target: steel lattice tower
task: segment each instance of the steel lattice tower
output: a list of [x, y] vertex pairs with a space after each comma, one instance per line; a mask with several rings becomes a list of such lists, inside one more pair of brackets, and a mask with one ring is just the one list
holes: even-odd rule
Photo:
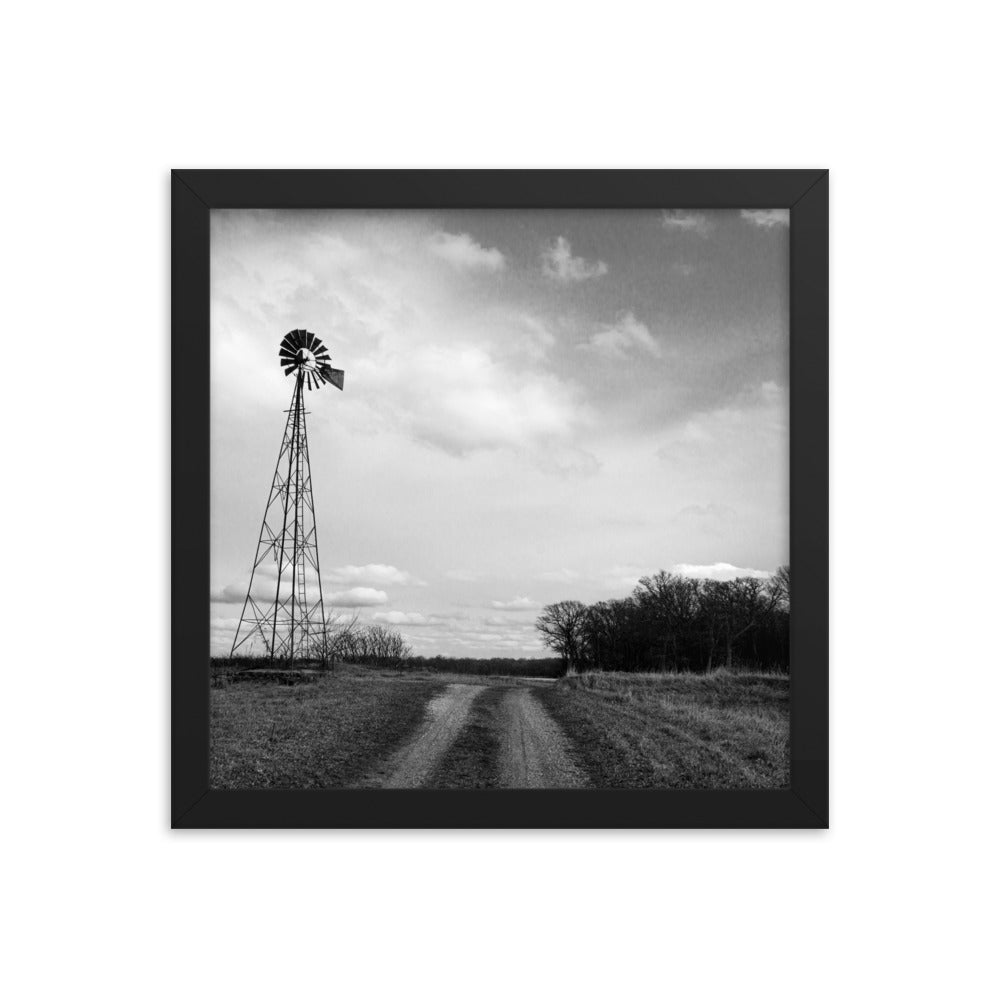
[[262, 523], [247, 593], [231, 651], [231, 656], [241, 649], [248, 653], [261, 647], [271, 661], [326, 660], [327, 650], [326, 622], [321, 579], [303, 389], [311, 390], [327, 382], [343, 390], [344, 372], [329, 366], [329, 355], [319, 338], [305, 330], [292, 330], [282, 341], [278, 358], [286, 373], [295, 377], [292, 399]]

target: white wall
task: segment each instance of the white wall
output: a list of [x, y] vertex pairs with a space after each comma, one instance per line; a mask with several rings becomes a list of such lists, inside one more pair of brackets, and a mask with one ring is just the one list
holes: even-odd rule
[[[19, 5], [5, 14], [4, 300], [5, 601], [7, 637], [0, 736], [5, 774], [4, 976], [14, 997], [532, 996], [615, 997], [984, 996], [995, 894], [995, 818], [996, 314], [995, 65], [984, 5], [729, 3], [695, 5], [536, 3], [365, 5], [173, 2], [165, 7], [119, 3]], [[349, 166], [829, 166], [833, 171], [833, 830], [828, 833], [458, 834], [173, 834], [167, 831], [168, 169], [172, 166]]]

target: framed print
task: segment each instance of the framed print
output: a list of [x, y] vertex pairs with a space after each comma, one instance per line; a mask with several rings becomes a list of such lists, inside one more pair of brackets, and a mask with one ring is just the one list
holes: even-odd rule
[[232, 827], [827, 827], [828, 820], [828, 176], [825, 170], [700, 171], [176, 171], [172, 175], [172, 825], [177, 828]]

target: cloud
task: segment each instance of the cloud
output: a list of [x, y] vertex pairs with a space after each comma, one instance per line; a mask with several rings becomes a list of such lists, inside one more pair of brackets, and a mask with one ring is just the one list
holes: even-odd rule
[[441, 624], [441, 620], [426, 616], [417, 612], [390, 611], [392, 612], [377, 612], [372, 615], [372, 621], [395, 626], [429, 626]]
[[585, 258], [573, 256], [570, 243], [565, 237], [559, 236], [553, 245], [545, 249], [542, 255], [543, 272], [549, 277], [560, 281], [577, 282], [605, 275], [608, 271], [607, 265], [602, 261], [588, 262]]
[[494, 615], [496, 616], [488, 616], [483, 620], [483, 624], [492, 628], [499, 628], [508, 633], [516, 633], [531, 638], [535, 638], [536, 632], [534, 620], [526, 620], [507, 616]]
[[772, 574], [768, 571], [749, 568], [740, 568], [728, 563], [719, 562], [709, 565], [677, 564], [669, 568], [668, 572], [687, 577], [717, 580], [731, 580], [744, 577], [750, 577], [760, 579], [769, 579]]
[[775, 227], [789, 226], [790, 214], [789, 209], [759, 209], [755, 210], [745, 209], [740, 212], [740, 217], [756, 226], [769, 229]]
[[534, 362], [541, 362], [547, 359], [552, 348], [556, 343], [556, 337], [544, 322], [529, 314], [518, 317], [520, 330], [516, 329], [508, 338], [512, 351], [516, 355]]
[[447, 262], [452, 266], [461, 270], [495, 272], [503, 270], [505, 266], [505, 257], [497, 248], [485, 248], [466, 233], [453, 234], [438, 230], [427, 241], [431, 253]]
[[368, 607], [386, 604], [388, 600], [387, 594], [383, 591], [367, 587], [354, 587], [348, 590], [335, 593], [324, 602], [336, 607]]
[[336, 568], [328, 576], [329, 581], [338, 585], [356, 584], [378, 586], [394, 585], [407, 586], [427, 586], [424, 581], [407, 572], [386, 564], [369, 564], [362, 566], [348, 565]]
[[667, 229], [695, 233], [702, 237], [706, 237], [712, 231], [713, 225], [707, 216], [703, 213], [684, 210], [662, 210], [662, 225]]
[[[380, 564], [370, 564], [363, 566], [348, 565], [336, 568], [328, 574], [323, 574], [324, 604], [346, 607], [360, 607], [384, 604], [388, 599], [384, 591], [375, 588], [390, 585], [413, 586], [426, 586], [425, 582], [406, 572], [390, 565]], [[254, 573], [252, 596], [258, 601], [272, 602], [277, 588], [277, 565], [272, 559], [262, 563]], [[246, 597], [248, 583], [246, 579], [238, 583], [231, 583], [210, 592], [210, 599], [213, 603], [242, 604]], [[306, 597], [310, 601], [319, 600], [319, 594], [314, 571], [307, 569]], [[292, 569], [290, 559], [282, 573], [282, 595], [287, 596], [291, 585]], [[330, 598], [330, 591], [339, 587], [349, 588], [336, 593]]]
[[516, 597], [509, 601], [491, 601], [488, 606], [498, 610], [509, 610], [514, 611], [539, 609], [541, 605], [527, 597]]
[[498, 359], [485, 347], [459, 343], [431, 345], [396, 352], [378, 361], [363, 361], [356, 366], [373, 397], [381, 400], [377, 420], [388, 421], [418, 440], [457, 457], [479, 450], [506, 448], [535, 451], [544, 456], [552, 446], [571, 438], [576, 429], [591, 417], [577, 387], [543, 371], [519, 370]]
[[[273, 561], [261, 563], [254, 573], [251, 595], [258, 603], [269, 603], [274, 600], [277, 584], [277, 568]], [[247, 596], [249, 581], [249, 575], [241, 580], [210, 591], [210, 599], [211, 603], [234, 604], [243, 604]], [[287, 595], [291, 579], [291, 567], [289, 563], [282, 575], [283, 581], [283, 594]], [[307, 588], [307, 595], [310, 600], [318, 599], [318, 593], [313, 578]]]
[[245, 584], [241, 586], [237, 584], [229, 584], [211, 591], [209, 600], [213, 603], [229, 603], [234, 604], [238, 603], [242, 604], [246, 596], [247, 588]]
[[612, 326], [606, 327], [592, 336], [586, 343], [579, 345], [581, 349], [593, 352], [609, 359], [624, 359], [637, 350], [643, 351], [655, 357], [661, 357], [662, 349], [645, 324], [637, 320], [632, 312], [628, 312]]

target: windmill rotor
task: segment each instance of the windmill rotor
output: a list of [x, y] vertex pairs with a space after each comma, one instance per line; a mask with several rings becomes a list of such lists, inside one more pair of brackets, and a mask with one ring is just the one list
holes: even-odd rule
[[318, 388], [325, 382], [343, 390], [344, 372], [331, 366], [329, 353], [318, 336], [308, 331], [296, 329], [291, 331], [282, 339], [279, 349], [279, 362], [286, 376], [294, 373], [310, 391], [314, 388]]

